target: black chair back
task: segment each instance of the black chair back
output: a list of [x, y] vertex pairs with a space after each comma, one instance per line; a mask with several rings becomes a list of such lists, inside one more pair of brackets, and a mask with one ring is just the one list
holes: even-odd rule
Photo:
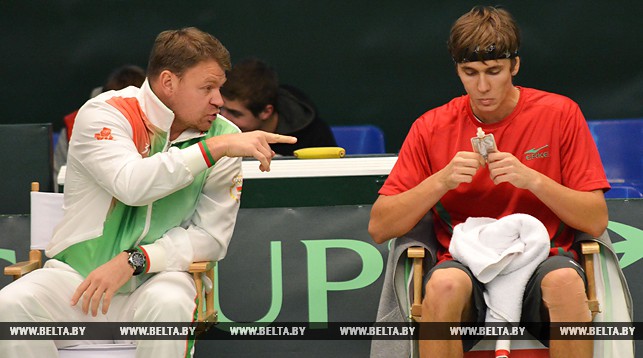
[[36, 181], [40, 183], [40, 191], [53, 192], [53, 164], [52, 127], [51, 123], [41, 123], [39, 124], [14, 124], [0, 125], [0, 214], [28, 214], [30, 210], [30, 183]]

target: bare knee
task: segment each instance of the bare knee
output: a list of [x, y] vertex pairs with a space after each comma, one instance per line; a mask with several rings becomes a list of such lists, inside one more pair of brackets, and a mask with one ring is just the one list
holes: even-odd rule
[[469, 276], [462, 270], [454, 268], [447, 268], [445, 269], [441, 269], [434, 271], [426, 286], [427, 296], [436, 295], [440, 297], [449, 296], [453, 296], [458, 297], [464, 295], [470, 295], [472, 290], [472, 285]]
[[553, 289], [567, 286], [574, 283], [579, 284], [583, 284], [582, 278], [579, 275], [574, 269], [570, 268], [562, 268], [560, 269], [554, 270], [546, 274], [541, 283], [541, 288], [546, 289]]
[[548, 273], [543, 279], [541, 283], [542, 295], [543, 302], [548, 309], [551, 321], [586, 321], [591, 320], [591, 316], [588, 305], [584, 282], [577, 272], [571, 268], [562, 268]]
[[452, 268], [435, 270], [425, 287], [426, 291], [423, 301], [423, 310], [428, 310], [427, 314], [451, 315], [452, 318], [460, 320], [462, 313], [469, 309], [472, 291], [472, 285], [470, 277], [463, 270]]
[[541, 285], [543, 300], [550, 304], [564, 304], [574, 302], [574, 298], [578, 299], [587, 300], [585, 290], [584, 282], [577, 272], [571, 268], [562, 268], [550, 272], [546, 274], [541, 283]]

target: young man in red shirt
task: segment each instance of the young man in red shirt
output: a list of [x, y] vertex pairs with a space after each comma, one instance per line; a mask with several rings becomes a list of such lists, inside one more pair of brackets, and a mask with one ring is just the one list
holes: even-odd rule
[[[523, 322], [590, 322], [591, 317], [585, 292], [584, 273], [577, 263], [578, 258], [572, 246], [574, 228], [598, 237], [606, 229], [608, 218], [603, 191], [610, 189], [596, 147], [578, 105], [566, 97], [529, 88], [514, 86], [513, 79], [520, 69], [519, 30], [513, 18], [506, 10], [493, 7], [475, 7], [453, 24], [448, 44], [459, 77], [467, 94], [423, 114], [413, 125], [401, 149], [397, 162], [372, 208], [368, 232], [378, 244], [405, 234], [429, 211], [433, 212], [437, 239], [441, 247], [437, 254], [438, 264], [426, 275], [421, 322], [484, 322], [486, 308], [482, 297], [483, 287], [465, 266], [453, 260], [448, 250], [453, 227], [471, 217], [499, 218], [515, 213], [525, 213], [537, 218], [546, 226], [552, 243], [549, 257], [536, 270], [525, 290], [522, 318]], [[476, 342], [453, 340], [439, 341], [421, 340], [420, 352], [423, 356], [456, 357], [472, 347]], [[551, 357], [588, 357], [592, 355], [593, 341], [550, 341]], [[497, 150], [485, 157], [472, 149], [471, 137], [475, 137], [478, 128], [495, 136]]]

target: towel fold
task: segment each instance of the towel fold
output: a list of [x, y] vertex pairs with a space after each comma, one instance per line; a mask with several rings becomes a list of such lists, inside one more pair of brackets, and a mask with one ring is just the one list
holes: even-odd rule
[[486, 322], [505, 322], [516, 323], [520, 321], [522, 308], [522, 301], [526, 284], [538, 265], [547, 258], [550, 245], [549, 235], [545, 227], [538, 219], [526, 214], [513, 214], [500, 219], [486, 218], [470, 218], [455, 227], [451, 241], [449, 251], [454, 258], [470, 268], [475, 277], [485, 285], [484, 297], [487, 308]]

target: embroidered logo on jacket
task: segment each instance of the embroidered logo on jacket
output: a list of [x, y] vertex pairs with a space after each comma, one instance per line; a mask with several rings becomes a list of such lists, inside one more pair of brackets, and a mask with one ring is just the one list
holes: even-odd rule
[[232, 179], [232, 185], [230, 188], [230, 195], [235, 201], [239, 202], [242, 191], [242, 189], [243, 179], [241, 175], [237, 175], [236, 177]]
[[98, 140], [113, 140], [113, 136], [111, 134], [111, 129], [105, 127], [98, 133], [94, 134], [94, 137]]
[[549, 157], [549, 151], [541, 151], [544, 149], [548, 147], [549, 146], [548, 144], [538, 148], [534, 148], [524, 152], [526, 161], [527, 160], [531, 160], [536, 159], [545, 158]]

